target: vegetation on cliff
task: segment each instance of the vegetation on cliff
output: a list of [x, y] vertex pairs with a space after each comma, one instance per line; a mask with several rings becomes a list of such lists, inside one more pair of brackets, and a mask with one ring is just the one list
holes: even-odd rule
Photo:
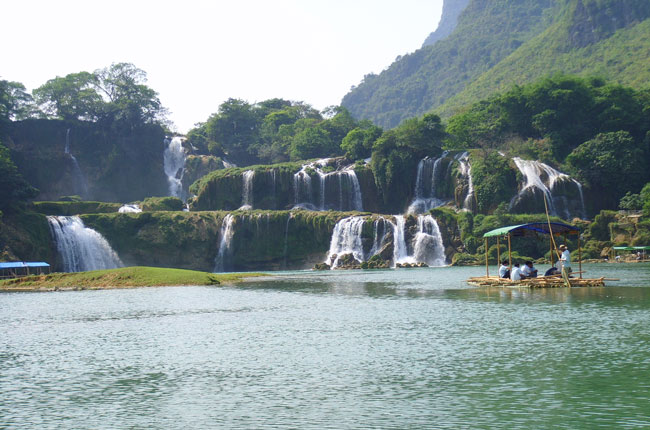
[[217, 113], [210, 116], [207, 121], [188, 133], [188, 141], [201, 153], [224, 157], [230, 162], [240, 165], [251, 165], [261, 163], [277, 163], [283, 161], [342, 155], [341, 142], [351, 130], [358, 128], [365, 129], [374, 127], [368, 122], [358, 122], [353, 119], [347, 110], [339, 107], [330, 107], [321, 112], [302, 102], [292, 102], [280, 99], [272, 99], [253, 104], [237, 99], [230, 99], [220, 105]]

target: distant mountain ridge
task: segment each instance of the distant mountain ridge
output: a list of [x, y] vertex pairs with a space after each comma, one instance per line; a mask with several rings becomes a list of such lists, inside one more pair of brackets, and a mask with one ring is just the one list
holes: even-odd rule
[[[436, 39], [438, 30], [430, 35], [422, 48], [399, 58], [379, 75], [370, 74], [343, 98], [342, 103], [357, 119], [368, 119], [385, 128], [395, 127], [405, 119], [433, 111], [447, 117], [467, 105], [517, 84], [523, 84], [553, 73], [566, 73], [600, 76], [619, 83], [639, 88], [647, 87], [650, 78], [650, 0], [468, 0], [466, 7], [459, 13], [457, 25], [446, 38]], [[457, 13], [464, 0], [445, 0], [445, 11]], [[441, 18], [441, 23], [452, 22], [453, 15]]]
[[471, 0], [446, 0], [443, 5], [442, 13], [440, 21], [436, 30], [429, 35], [423, 43], [423, 47], [432, 45], [450, 35], [456, 27], [458, 22], [458, 18], [462, 11], [466, 8], [470, 1]]

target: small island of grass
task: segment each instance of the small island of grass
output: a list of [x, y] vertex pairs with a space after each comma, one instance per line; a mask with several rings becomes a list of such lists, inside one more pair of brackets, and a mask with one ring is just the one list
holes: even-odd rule
[[72, 273], [56, 273], [45, 275], [24, 277], [0, 281], [0, 291], [48, 291], [71, 290], [106, 289], [130, 288], [154, 286], [198, 286], [228, 284], [240, 282], [246, 278], [264, 276], [259, 273], [229, 273], [219, 274], [189, 270], [147, 267], [128, 267], [124, 268]]

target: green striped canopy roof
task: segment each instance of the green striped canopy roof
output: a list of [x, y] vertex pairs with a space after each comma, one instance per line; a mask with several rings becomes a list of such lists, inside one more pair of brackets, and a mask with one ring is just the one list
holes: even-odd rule
[[549, 229], [549, 222], [539, 222], [537, 223], [530, 223], [526, 224], [503, 227], [490, 231], [484, 234], [483, 237], [493, 237], [509, 235], [514, 236], [533, 236], [536, 234], [550, 234], [551, 229], [554, 236], [555, 235], [578, 235], [580, 231], [579, 228], [566, 224], [554, 222], [550, 223], [551, 228]]
[[614, 250], [631, 250], [629, 251], [636, 250], [650, 250], [650, 246], [633, 246], [635, 247], [627, 246], [619, 246], [617, 247], [613, 247]]

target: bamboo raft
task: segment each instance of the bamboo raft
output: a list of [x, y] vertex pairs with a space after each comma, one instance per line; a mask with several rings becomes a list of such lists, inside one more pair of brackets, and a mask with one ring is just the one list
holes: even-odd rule
[[[563, 288], [567, 287], [566, 281], [560, 276], [557, 275], [545, 277], [531, 278], [518, 281], [513, 281], [509, 279], [492, 276], [473, 277], [467, 280], [469, 284], [480, 287], [493, 287], [516, 288]], [[568, 281], [571, 287], [604, 287], [606, 280], [615, 280], [602, 277], [600, 278], [569, 278]]]

